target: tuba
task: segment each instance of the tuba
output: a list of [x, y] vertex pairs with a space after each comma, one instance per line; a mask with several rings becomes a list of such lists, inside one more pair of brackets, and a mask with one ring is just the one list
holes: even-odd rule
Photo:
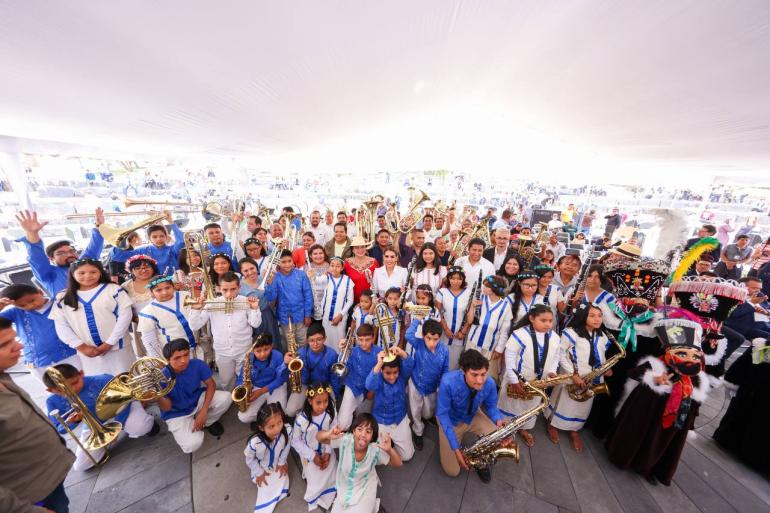
[[383, 351], [385, 352], [384, 362], [389, 362], [395, 360], [396, 356], [391, 353], [390, 348], [396, 341], [392, 340], [395, 338], [395, 326], [398, 321], [390, 312], [388, 306], [383, 303], [378, 303], [375, 308], [375, 317], [376, 323], [382, 336]]
[[133, 232], [156, 223], [167, 217], [165, 213], [156, 213], [128, 227], [117, 228], [105, 223], [101, 224], [98, 228], [99, 233], [101, 234], [105, 242], [119, 248], [125, 248], [128, 236]]
[[132, 364], [128, 372], [117, 375], [108, 382], [97, 397], [95, 410], [98, 417], [103, 421], [114, 417], [132, 401], [151, 401], [167, 395], [173, 388], [175, 384], [175, 379], [167, 377], [162, 372], [167, 364], [165, 360], [153, 357], [145, 357], [137, 360]]
[[[104, 464], [109, 458], [109, 453], [105, 452], [104, 456], [97, 462], [90, 452], [106, 447], [117, 438], [122, 429], [122, 424], [117, 421], [109, 421], [102, 424], [89, 410], [77, 394], [72, 390], [59, 370], [50, 366], [45, 372], [54, 384], [56, 389], [70, 402], [71, 409], [63, 414], [56, 410], [52, 410], [51, 413], [70, 435], [96, 466]], [[75, 412], [80, 413], [90, 432], [89, 437], [82, 443], [72, 430], [65, 422], [66, 417]]]
[[580, 402], [584, 402], [600, 394], [609, 394], [609, 390], [606, 383], [600, 383], [593, 385], [589, 384], [598, 377], [603, 375], [622, 359], [625, 357], [625, 350], [610, 333], [606, 333], [607, 337], [619, 348], [619, 353], [611, 357], [604, 363], [581, 377], [588, 386], [585, 388], [579, 388], [574, 384], [567, 385], [567, 390], [571, 399]]
[[340, 351], [337, 362], [334, 363], [331, 367], [331, 372], [335, 375], [341, 378], [345, 377], [348, 373], [349, 370], [347, 364], [355, 344], [354, 326], [351, 324], [347, 331], [344, 348]]
[[[477, 469], [483, 469], [494, 465], [497, 459], [501, 457], [512, 457], [517, 464], [519, 460], [519, 448], [515, 441], [515, 432], [532, 417], [543, 411], [548, 407], [549, 401], [548, 397], [543, 390], [534, 387], [520, 376], [518, 377], [523, 387], [529, 390], [533, 397], [538, 394], [542, 399], [542, 403], [524, 412], [513, 420], [490, 433], [478, 439], [472, 446], [462, 449], [463, 456], [470, 467]], [[500, 446], [508, 438], [514, 438], [513, 446], [509, 448]]]
[[238, 408], [239, 412], [244, 412], [250, 407], [250, 396], [253, 389], [253, 385], [251, 377], [251, 358], [255, 345], [253, 344], [246, 354], [243, 367], [243, 384], [235, 387], [231, 393], [231, 398], [233, 402]]
[[304, 363], [299, 356], [294, 327], [290, 317], [289, 316], [286, 335], [287, 343], [287, 352], [292, 353], [293, 357], [288, 364], [290, 389], [292, 393], [301, 393], [301, 371], [304, 366]]
[[400, 218], [397, 225], [398, 231], [405, 234], [413, 230], [418, 225], [425, 215], [425, 210], [419, 207], [424, 202], [430, 200], [430, 197], [424, 192], [417, 189], [411, 188], [409, 189], [414, 192], [412, 194], [410, 206], [406, 214]]

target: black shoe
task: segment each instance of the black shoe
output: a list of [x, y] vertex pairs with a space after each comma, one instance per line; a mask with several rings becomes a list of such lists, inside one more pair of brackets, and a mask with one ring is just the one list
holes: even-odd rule
[[224, 428], [221, 423], [217, 421], [206, 427], [206, 431], [213, 436], [221, 436], [224, 432]]
[[158, 422], [154, 421], [152, 429], [148, 432], [148, 437], [153, 437], [157, 435], [158, 434], [160, 430], [160, 426]]
[[258, 428], [259, 427], [257, 422], [255, 421], [251, 422], [250, 422], [249, 426], [251, 431], [254, 432], [256, 432]]
[[419, 435], [413, 435], [413, 437], [415, 448], [419, 451], [423, 450], [424, 444], [423, 440], [423, 436]]
[[659, 482], [656, 476], [652, 475], [651, 474], [648, 478], [647, 476], [647, 481], [650, 485], [655, 486], [659, 483]]
[[483, 483], [487, 483], [491, 482], [492, 477], [491, 474], [491, 469], [488, 467], [485, 468], [479, 469], [478, 468], [477, 473], [480, 479]]

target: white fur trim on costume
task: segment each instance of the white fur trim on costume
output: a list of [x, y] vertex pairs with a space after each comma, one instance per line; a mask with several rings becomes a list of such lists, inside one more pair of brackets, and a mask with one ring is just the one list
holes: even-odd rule
[[[667, 369], [664, 363], [657, 358], [650, 356], [640, 359], [638, 365], [640, 366], [646, 363], [650, 365], [651, 370], [646, 371], [642, 377], [642, 382], [660, 396], [671, 392], [671, 385], [656, 385], [653, 380], [653, 376], [659, 376], [667, 373]], [[617, 415], [625, 402], [633, 390], [638, 386], [640, 382], [630, 378], [625, 381], [623, 394], [615, 409], [615, 415]]]
[[695, 379], [693, 379], [693, 390], [691, 396], [693, 400], [699, 403], [703, 403], [707, 399], [710, 388], [710, 384], [709, 377], [705, 372], [701, 371], [697, 376], [697, 384]]
[[717, 346], [714, 353], [709, 354], [704, 351], [704, 358], [705, 364], [710, 366], [718, 364], [720, 362], [726, 351], [727, 345], [727, 339], [723, 337], [717, 340]]
[[756, 349], [760, 349], [766, 345], [767, 342], [768, 341], [764, 338], [759, 337], [752, 340], [752, 347]]

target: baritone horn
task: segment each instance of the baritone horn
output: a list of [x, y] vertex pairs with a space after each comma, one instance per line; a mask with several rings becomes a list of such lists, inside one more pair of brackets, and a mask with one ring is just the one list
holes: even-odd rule
[[425, 210], [419, 206], [426, 201], [430, 201], [430, 197], [420, 189], [410, 188], [412, 192], [410, 206], [406, 214], [399, 219], [398, 226], [398, 230], [402, 233], [407, 233], [413, 230], [425, 216]]
[[[49, 367], [45, 372], [54, 384], [55, 388], [67, 399], [71, 406], [70, 410], [62, 414], [57, 410], [52, 410], [51, 413], [70, 435], [89, 458], [95, 466], [103, 465], [109, 458], [109, 453], [105, 452], [103, 457], [98, 461], [91, 455], [91, 451], [95, 451], [106, 447], [117, 438], [122, 429], [122, 424], [114, 420], [102, 423], [91, 413], [80, 398], [68, 384], [62, 373], [54, 367]], [[85, 441], [81, 441], [67, 424], [65, 419], [73, 413], [80, 413], [90, 433]]]
[[105, 223], [101, 224], [98, 228], [99, 233], [101, 234], [105, 242], [119, 248], [125, 248], [128, 237], [131, 233], [156, 223], [166, 218], [166, 213], [156, 213], [131, 226], [118, 228], [112, 226]]
[[121, 411], [132, 401], [151, 401], [167, 395], [173, 388], [175, 384], [175, 379], [167, 377], [163, 371], [167, 364], [166, 360], [154, 357], [144, 357], [135, 361], [131, 366], [128, 372], [120, 374], [112, 378], [101, 391], [96, 400], [96, 414], [100, 419], [105, 420], [115, 417]]

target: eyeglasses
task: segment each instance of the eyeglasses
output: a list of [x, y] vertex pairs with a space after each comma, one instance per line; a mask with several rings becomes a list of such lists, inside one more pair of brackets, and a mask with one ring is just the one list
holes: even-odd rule
[[537, 284], [532, 284], [524, 283], [520, 283], [521, 288], [522, 287], [531, 288], [535, 288], [539, 285]]
[[78, 251], [73, 248], [68, 249], [70, 250], [65, 250], [63, 249], [55, 251], [53, 254], [54, 257], [73, 255], [77, 255]]

